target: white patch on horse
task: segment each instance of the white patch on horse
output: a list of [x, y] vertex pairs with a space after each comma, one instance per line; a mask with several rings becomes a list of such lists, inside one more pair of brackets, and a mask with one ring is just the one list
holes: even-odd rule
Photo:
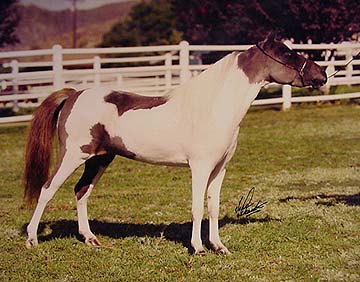
[[[109, 126], [114, 119], [116, 119], [117, 115], [116, 109], [110, 104], [105, 102], [103, 97], [111, 92], [111, 90], [106, 88], [101, 88], [100, 87], [86, 90], [79, 96], [73, 107], [65, 125], [65, 129], [68, 135], [68, 139], [66, 143], [66, 150], [80, 150], [80, 147], [91, 142], [93, 137], [90, 130], [95, 124], [100, 123], [105, 125], [105, 127]], [[84, 153], [81, 153], [84, 158], [89, 158], [88, 154]]]
[[150, 109], [146, 109], [130, 110], [126, 112], [113, 124], [114, 126], [108, 128], [110, 135], [121, 137], [126, 148], [130, 151], [136, 153], [136, 159], [151, 163], [174, 165], [187, 165], [187, 153], [184, 149], [184, 143], [188, 140], [183, 129], [186, 126], [181, 122], [180, 113], [171, 99], [166, 104]]

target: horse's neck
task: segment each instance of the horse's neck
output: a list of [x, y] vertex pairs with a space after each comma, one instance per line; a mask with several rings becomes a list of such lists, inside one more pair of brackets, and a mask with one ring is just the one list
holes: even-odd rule
[[238, 68], [237, 64], [236, 62], [236, 66], [229, 71], [226, 77], [222, 88], [215, 102], [213, 110], [218, 119], [219, 125], [227, 123], [233, 126], [238, 126], [241, 121], [250, 107], [252, 103], [258, 94], [260, 90], [264, 83], [250, 83], [248, 78], [242, 70]]
[[199, 122], [200, 124], [204, 122], [219, 123], [219, 126], [229, 124], [229, 126], [238, 125], [258, 93], [262, 86], [261, 84], [251, 84], [248, 78], [238, 65], [238, 53], [234, 52], [216, 63], [197, 77], [189, 81], [180, 87], [173, 93], [181, 102], [181, 106], [187, 116], [194, 120]]

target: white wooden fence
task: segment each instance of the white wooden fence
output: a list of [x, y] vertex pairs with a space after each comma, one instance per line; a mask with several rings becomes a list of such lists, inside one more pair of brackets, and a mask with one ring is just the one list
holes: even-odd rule
[[[205, 52], [234, 51], [243, 51], [251, 47], [251, 45], [189, 45], [185, 40], [178, 45], [138, 47], [96, 48], [84, 49], [63, 49], [60, 45], [56, 45], [51, 49], [23, 51], [4, 52], [0, 53], [0, 62], [3, 68], [0, 74], [0, 108], [12, 107], [15, 111], [21, 107], [32, 107], [36, 106], [53, 91], [66, 87], [71, 87], [79, 90], [94, 86], [108, 86], [115, 90], [125, 90], [147, 95], [161, 95], [204, 70], [209, 66], [202, 63], [199, 55]], [[291, 44], [293, 49], [304, 53], [318, 49], [323, 55], [323, 60], [317, 62], [322, 66], [326, 67], [329, 75], [337, 70], [341, 70], [330, 79], [327, 85], [351, 85], [360, 84], [360, 59], [355, 59], [345, 68], [346, 63], [360, 51], [360, 43], [345, 42], [341, 44]], [[282, 104], [284, 109], [290, 108], [292, 103], [341, 99], [360, 98], [360, 92], [334, 95], [293, 97], [291, 86], [283, 86], [282, 97], [257, 100], [252, 104], [257, 105]], [[0, 117], [0, 123], [27, 121], [31, 119], [31, 115], [20, 115], [9, 117]], [[329, 57], [331, 51], [335, 52], [336, 56]]]

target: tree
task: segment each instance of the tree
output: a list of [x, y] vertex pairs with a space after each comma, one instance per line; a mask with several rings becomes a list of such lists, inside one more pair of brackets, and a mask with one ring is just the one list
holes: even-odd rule
[[184, 39], [194, 44], [242, 44], [249, 43], [249, 39], [248, 34], [252, 27], [252, 21], [247, 15], [246, 10], [248, 9], [247, 6], [251, 5], [252, 1], [215, 0], [204, 0], [200, 1], [192, 0], [187, 1], [177, 0], [171, 0], [174, 13], [177, 17], [178, 28], [184, 35]]
[[353, 35], [360, 32], [360, 2], [352, 0], [331, 0], [327, 1], [319, 0], [311, 0], [313, 1], [301, 0], [273, 1], [266, 0], [256, 0], [256, 13], [259, 20], [257, 25], [270, 26], [274, 26], [281, 31], [283, 35], [289, 38], [293, 38], [297, 42], [306, 42], [310, 40], [314, 43], [325, 43], [338, 42], [346, 40], [351, 40]]
[[126, 19], [114, 25], [110, 32], [106, 33], [103, 37], [103, 41], [100, 45], [101, 47], [122, 46], [145, 46], [150, 45], [177, 44], [181, 39], [181, 33], [176, 30], [176, 19], [173, 15], [169, 1], [161, 0], [153, 0], [149, 2], [142, 2], [134, 6]]
[[16, 35], [15, 32], [17, 26], [19, 21], [19, 16], [16, 8], [17, 0], [3, 0], [1, 1], [0, 2], [0, 47], [3, 47], [8, 45], [12, 45], [19, 42], [19, 40]]
[[305, 0], [283, 0], [279, 1], [267, 0], [256, 0], [252, 1], [242, 0], [233, 1], [229, 0], [190, 0], [186, 1], [178, 0], [171, 0], [175, 14], [177, 15], [178, 29], [183, 32], [184, 38], [192, 43], [205, 44], [248, 44], [262, 40], [269, 31], [278, 30], [283, 37], [292, 38], [297, 42], [307, 42], [310, 38], [313, 43], [322, 43], [337, 42], [351, 39], [352, 36], [360, 31], [360, 2], [352, 0], [315, 0], [311, 1]]

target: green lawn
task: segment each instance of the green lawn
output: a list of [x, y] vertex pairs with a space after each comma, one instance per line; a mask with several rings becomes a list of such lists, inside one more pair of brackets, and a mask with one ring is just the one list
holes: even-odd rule
[[[253, 108], [242, 123], [237, 151], [229, 166], [222, 190], [220, 232], [223, 242], [233, 254], [227, 257], [209, 252], [205, 257], [190, 255], [188, 248], [191, 234], [190, 191], [190, 175], [188, 169], [153, 166], [118, 158], [111, 165], [90, 198], [89, 207], [92, 228], [104, 246], [98, 248], [92, 248], [83, 244], [77, 233], [76, 211], [73, 187], [81, 171], [67, 181], [49, 204], [44, 214], [39, 232], [39, 246], [30, 250], [25, 249], [24, 243], [26, 238], [24, 230], [32, 214], [22, 201], [21, 179], [26, 128], [20, 126], [0, 127], [0, 145], [1, 149], [0, 180], [0, 281], [360, 281], [360, 107], [355, 105], [319, 106], [310, 105], [303, 107], [293, 107], [289, 112], [281, 112], [273, 109]], [[256, 187], [254, 199], [268, 202], [262, 211], [248, 218], [237, 220], [234, 210], [241, 196], [245, 195], [252, 187]], [[208, 224], [206, 220], [203, 226], [205, 241]]]

